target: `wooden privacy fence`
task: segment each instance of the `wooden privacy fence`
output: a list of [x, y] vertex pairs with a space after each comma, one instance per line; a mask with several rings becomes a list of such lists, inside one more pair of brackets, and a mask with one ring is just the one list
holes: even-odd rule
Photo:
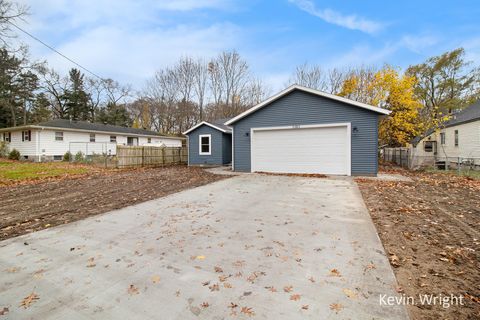
[[120, 168], [133, 167], [160, 166], [176, 164], [186, 164], [188, 160], [187, 147], [166, 147], [144, 146], [117, 146], [116, 154], [117, 160], [117, 167]]

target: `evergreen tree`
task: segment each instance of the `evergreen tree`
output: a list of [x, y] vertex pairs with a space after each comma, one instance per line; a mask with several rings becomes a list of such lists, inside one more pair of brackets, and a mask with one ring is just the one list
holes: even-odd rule
[[84, 76], [78, 69], [72, 68], [69, 72], [70, 88], [66, 90], [63, 96], [66, 101], [66, 109], [67, 107], [66, 117], [75, 120], [79, 120], [86, 121], [91, 120], [91, 116], [89, 108], [89, 97], [85, 90], [84, 85]]
[[37, 123], [44, 122], [50, 120], [52, 116], [51, 105], [45, 94], [42, 92], [36, 96], [36, 98], [31, 110], [30, 111], [30, 122], [33, 123]]

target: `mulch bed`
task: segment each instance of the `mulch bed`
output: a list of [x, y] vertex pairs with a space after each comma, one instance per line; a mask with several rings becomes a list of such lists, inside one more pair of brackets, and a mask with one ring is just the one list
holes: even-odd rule
[[0, 240], [67, 223], [153, 199], [158, 198], [183, 190], [207, 184], [222, 179], [228, 178], [228, 176], [212, 174], [200, 168], [181, 166], [173, 166], [169, 167], [129, 170], [106, 170], [101, 172], [70, 179], [59, 179], [4, 187], [0, 187]]
[[464, 296], [464, 306], [452, 305], [446, 308], [439, 305], [409, 305], [408, 309], [413, 319], [480, 319], [480, 180], [456, 176], [451, 174], [424, 172], [412, 172], [400, 169], [388, 168], [383, 172], [403, 174], [412, 178], [414, 182], [395, 182], [356, 178], [396, 275], [399, 285], [398, 292], [407, 296], [414, 296], [418, 303], [418, 294], [428, 294], [448, 296], [451, 294]]

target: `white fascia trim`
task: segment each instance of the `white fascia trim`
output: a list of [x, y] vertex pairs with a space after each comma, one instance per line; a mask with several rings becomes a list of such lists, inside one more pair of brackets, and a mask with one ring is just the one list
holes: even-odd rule
[[[199, 155], [211, 155], [212, 150], [211, 146], [212, 148], [211, 134], [202, 134], [204, 135], [199, 135]], [[208, 137], [209, 139], [209, 152], [203, 152], [201, 151], [202, 143], [201, 144], [202, 137]]]
[[186, 140], [182, 137], [175, 137], [156, 135], [143, 134], [131, 133], [122, 133], [124, 132], [109, 131], [93, 130], [70, 128], [55, 127], [32, 125], [28, 125], [26, 126], [12, 127], [8, 128], [0, 129], [0, 132], [6, 132], [23, 130], [28, 129], [36, 129], [56, 131], [78, 132], [87, 133], [93, 133], [114, 135], [123, 136], [144, 137], [148, 137], [164, 139], [177, 140]]
[[251, 108], [242, 113], [226, 122], [225, 125], [230, 125], [248, 115], [278, 99], [296, 89], [316, 95], [324, 97], [341, 102], [359, 107], [385, 115], [389, 115], [392, 111], [382, 108], [373, 106], [352, 100], [335, 95], [309, 88], [298, 85], [293, 85], [273, 96]]
[[333, 127], [347, 127], [347, 156], [348, 154], [346, 167], [347, 176], [351, 176], [351, 159], [352, 155], [351, 148], [351, 122], [345, 122], [343, 123], [332, 123], [324, 124], [302, 125], [281, 126], [273, 127], [268, 127], [250, 128], [251, 150], [251, 172], [255, 172], [254, 160], [253, 151], [254, 132], [257, 131], [283, 130], [296, 129], [318, 128]]
[[234, 157], [235, 153], [234, 150], [235, 152], [234, 135], [234, 129], [232, 126], [232, 158], [231, 156], [232, 160], [232, 166], [231, 170], [234, 171], [235, 171], [235, 164], [234, 160], [235, 161]]
[[203, 121], [196, 125], [184, 132], [182, 134], [186, 135], [192, 131], [203, 125], [206, 125], [211, 127], [224, 133], [231, 133], [231, 132], [214, 125], [208, 122], [204, 121]]

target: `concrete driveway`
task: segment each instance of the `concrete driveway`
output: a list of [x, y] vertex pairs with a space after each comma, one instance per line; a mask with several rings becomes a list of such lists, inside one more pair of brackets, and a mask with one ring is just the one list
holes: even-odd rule
[[63, 226], [0, 242], [0, 312], [5, 311], [1, 319], [229, 319], [404, 319], [408, 317], [403, 306], [381, 306], [379, 295], [395, 295], [395, 278], [356, 185], [350, 179], [328, 179], [246, 174]]

